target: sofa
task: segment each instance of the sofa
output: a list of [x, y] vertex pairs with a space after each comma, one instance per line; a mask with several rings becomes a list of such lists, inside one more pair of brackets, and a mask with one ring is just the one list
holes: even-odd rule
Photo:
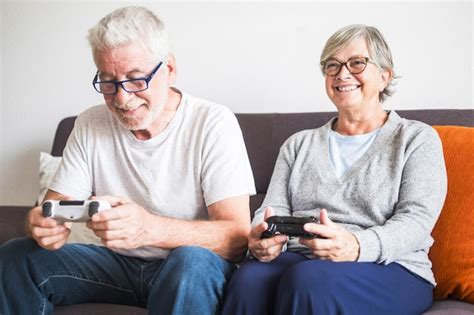
[[[251, 114], [237, 114], [248, 152], [255, 180], [257, 191], [257, 195], [251, 197], [250, 206], [252, 214], [263, 201], [272, 173], [275, 162], [281, 145], [290, 135], [300, 130], [315, 128], [325, 124], [331, 117], [335, 116], [336, 112], [314, 112], [310, 113], [273, 113]], [[474, 109], [457, 110], [451, 109], [447, 110], [437, 109], [435, 110], [403, 110], [397, 111], [401, 117], [423, 121], [431, 125], [450, 125], [474, 127]], [[26, 206], [0, 206], [0, 245], [10, 239], [24, 235], [24, 218], [32, 205]], [[82, 305], [57, 306], [54, 314], [146, 314], [146, 310], [134, 307], [106, 304], [80, 304]], [[430, 310], [425, 313], [430, 315], [441, 314], [451, 315], [474, 314], [474, 304], [458, 300], [455, 296], [448, 296], [440, 300], [436, 300]], [[61, 156], [66, 142], [74, 124], [75, 117], [64, 118], [59, 124], [55, 136], [51, 152], [52, 156]], [[437, 240], [435, 236], [435, 245]]]

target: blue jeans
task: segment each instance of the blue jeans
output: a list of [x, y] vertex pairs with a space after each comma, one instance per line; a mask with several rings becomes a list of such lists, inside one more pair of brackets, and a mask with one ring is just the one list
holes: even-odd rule
[[173, 250], [166, 259], [159, 259], [151, 261], [120, 255], [106, 248], [92, 245], [68, 244], [56, 251], [51, 251], [40, 248], [33, 239], [20, 238], [9, 241], [0, 247], [0, 315], [35, 314], [52, 314], [54, 305], [66, 305], [84, 303], [110, 303], [146, 307], [150, 314], [215, 314], [220, 312], [226, 283], [235, 269], [235, 266], [209, 250], [198, 247], [180, 247]]
[[335, 315], [341, 314], [362, 315], [417, 315], [429, 308], [432, 302], [432, 285], [428, 282], [396, 263], [381, 265], [373, 263], [349, 262], [334, 262], [325, 260], [309, 259], [300, 254], [285, 252], [271, 262], [265, 263], [254, 260], [247, 261], [234, 274], [229, 284], [223, 309], [223, 314], [241, 315], [246, 314], [279, 314], [283, 315], [300, 314], [312, 314]]

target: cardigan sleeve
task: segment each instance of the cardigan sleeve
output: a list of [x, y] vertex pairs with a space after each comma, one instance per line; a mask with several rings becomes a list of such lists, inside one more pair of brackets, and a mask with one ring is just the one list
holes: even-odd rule
[[433, 241], [430, 235], [442, 208], [447, 191], [447, 178], [441, 141], [435, 130], [430, 127], [426, 126], [406, 148], [405, 160], [399, 192], [398, 200], [392, 216], [382, 225], [375, 226], [355, 233], [360, 245], [360, 253], [358, 261], [367, 261], [387, 264], [411, 253], [419, 251], [424, 251], [432, 245]]

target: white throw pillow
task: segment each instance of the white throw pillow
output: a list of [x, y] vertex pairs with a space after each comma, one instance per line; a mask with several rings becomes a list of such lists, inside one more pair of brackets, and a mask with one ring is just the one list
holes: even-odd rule
[[[38, 204], [42, 203], [47, 191], [50, 184], [53, 179], [60, 164], [63, 157], [55, 157], [49, 154], [44, 152], [40, 152], [39, 167], [40, 192], [37, 200]], [[99, 238], [95, 236], [91, 230], [86, 227], [85, 223], [74, 223], [72, 226], [71, 233], [68, 240], [68, 243], [75, 243], [92, 244], [99, 245], [103, 246]]]
[[37, 203], [40, 204], [42, 203], [47, 191], [50, 184], [61, 162], [62, 157], [55, 157], [49, 154], [44, 152], [40, 152], [39, 165], [39, 180], [40, 190], [39, 195], [37, 199]]

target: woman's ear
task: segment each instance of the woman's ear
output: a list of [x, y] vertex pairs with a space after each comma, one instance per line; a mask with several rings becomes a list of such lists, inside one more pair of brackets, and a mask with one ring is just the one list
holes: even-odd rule
[[380, 92], [382, 92], [389, 84], [393, 77], [393, 70], [388, 70], [382, 69], [380, 73], [380, 84], [381, 82], [380, 88]]

